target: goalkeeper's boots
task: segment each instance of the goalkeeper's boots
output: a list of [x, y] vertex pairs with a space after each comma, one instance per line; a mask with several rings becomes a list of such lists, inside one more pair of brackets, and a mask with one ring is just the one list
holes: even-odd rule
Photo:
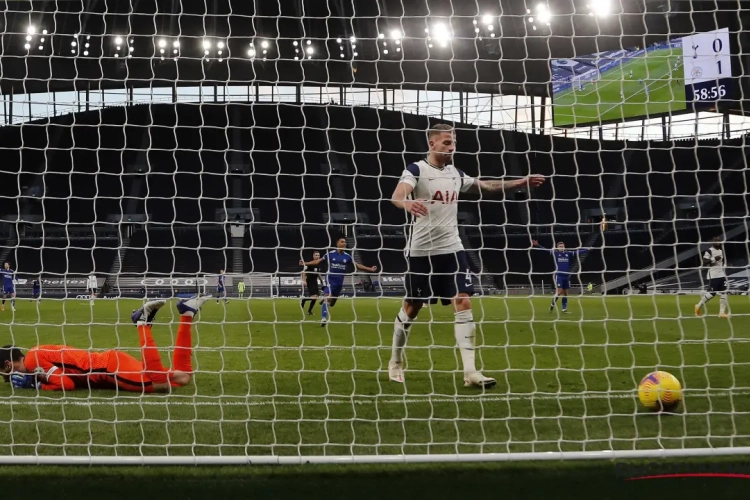
[[212, 296], [210, 295], [206, 295], [202, 296], [196, 296], [190, 299], [182, 300], [177, 303], [177, 309], [180, 314], [184, 314], [188, 312], [193, 312], [195, 315], [202, 307]]
[[388, 366], [389, 374], [389, 380], [400, 383], [404, 383], [404, 376], [403, 363], [398, 361], [390, 361]]
[[479, 387], [487, 389], [494, 387], [498, 383], [494, 378], [486, 377], [480, 372], [475, 372], [464, 376], [464, 387]]
[[730, 315], [727, 313], [721, 313], [717, 316], [720, 318], [730, 318]]
[[695, 313], [695, 315], [699, 317], [703, 315], [702, 314], [701, 307], [698, 305], [696, 305], [694, 309]]
[[144, 321], [148, 324], [152, 324], [159, 309], [166, 304], [166, 300], [156, 300], [154, 301], [150, 301], [146, 303], [139, 309], [133, 312], [131, 319], [134, 324], [136, 324], [141, 321]]

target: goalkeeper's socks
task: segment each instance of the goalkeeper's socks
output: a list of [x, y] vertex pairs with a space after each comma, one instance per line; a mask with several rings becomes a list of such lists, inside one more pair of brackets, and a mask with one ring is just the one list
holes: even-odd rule
[[562, 309], [564, 312], [567, 308], [568, 303], [568, 299], [565, 295], [562, 299]]
[[325, 301], [321, 306], [322, 312], [322, 317], [323, 319], [327, 319], [328, 315], [328, 305]]
[[301, 301], [301, 307], [304, 308], [305, 304], [308, 299], [304, 298]]
[[391, 361], [396, 362], [402, 362], [403, 348], [405, 346], [410, 328], [412, 324], [413, 319], [408, 316], [402, 306], [394, 323], [394, 331], [392, 345], [392, 352]]
[[140, 344], [142, 349], [142, 361], [146, 372], [151, 380], [155, 384], [160, 384], [167, 383], [167, 374], [162, 362], [156, 345], [153, 339], [150, 326], [143, 324], [139, 324], [138, 328]]
[[475, 352], [476, 328], [473, 319], [473, 314], [471, 310], [458, 311], [454, 316], [455, 318], [454, 333], [461, 355], [463, 363], [463, 370], [465, 374], [469, 374], [477, 372], [475, 364]]
[[193, 369], [192, 364], [192, 335], [191, 328], [193, 317], [189, 315], [182, 315], [178, 327], [173, 356], [173, 369], [188, 373], [192, 373]]

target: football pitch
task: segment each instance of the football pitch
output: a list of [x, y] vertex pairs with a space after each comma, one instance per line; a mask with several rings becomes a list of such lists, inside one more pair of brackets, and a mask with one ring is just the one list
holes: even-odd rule
[[[682, 49], [662, 49], [649, 52], [645, 55], [602, 73], [598, 83], [587, 82], [583, 90], [570, 88], [553, 95], [554, 125], [561, 126], [595, 124], [603, 122], [686, 110], [686, 97], [681, 59], [676, 70], [677, 57], [682, 55]], [[649, 85], [649, 96], [646, 95], [645, 85]], [[677, 76], [670, 80], [671, 71]]]
[[[694, 318], [695, 296], [572, 297], [568, 316], [548, 312], [549, 297], [476, 298], [474, 304], [481, 350], [478, 365], [499, 384], [487, 392], [462, 386], [450, 308], [435, 306], [424, 310], [408, 339], [406, 385], [390, 383], [387, 374], [393, 319], [400, 305], [397, 299], [342, 299], [332, 311], [334, 321], [325, 328], [302, 312], [297, 299], [230, 300], [229, 304], [208, 301], [193, 328], [195, 376], [191, 385], [165, 395], [80, 390], [66, 394], [13, 389], [6, 383], [0, 390], [0, 455], [315, 455], [525, 452], [737, 446], [750, 446], [750, 298], [731, 296], [732, 319], [717, 319], [718, 299], [709, 303], [709, 316]], [[126, 350], [140, 359], [136, 330], [128, 317], [140, 300], [99, 300], [92, 309], [87, 300], [46, 300], [39, 305], [20, 299], [13, 323], [9, 309], [0, 314], [3, 344], [13, 343], [26, 349], [38, 344], [62, 343], [81, 348]], [[685, 386], [685, 402], [675, 414], [658, 415], [640, 408], [635, 391], [639, 380], [654, 369], [670, 370]], [[173, 300], [160, 312], [152, 331], [168, 366], [178, 319]]]

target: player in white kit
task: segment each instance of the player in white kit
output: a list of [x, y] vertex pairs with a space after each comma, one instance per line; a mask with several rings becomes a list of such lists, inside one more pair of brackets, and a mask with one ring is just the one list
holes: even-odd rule
[[722, 240], [719, 236], [712, 239], [712, 247], [705, 251], [703, 255], [703, 260], [705, 264], [709, 266], [707, 277], [709, 281], [709, 291], [707, 291], [695, 307], [695, 314], [701, 317], [703, 306], [716, 295], [720, 294], [720, 310], [719, 317], [724, 318], [728, 318], [728, 304], [727, 285], [724, 255], [722, 245]]
[[403, 353], [410, 328], [425, 302], [436, 303], [439, 298], [444, 306], [452, 303], [455, 315], [454, 333], [462, 357], [465, 385], [489, 388], [496, 384], [496, 380], [483, 375], [475, 366], [475, 329], [470, 300], [473, 290], [469, 265], [458, 231], [458, 205], [459, 193], [491, 193], [541, 185], [544, 181], [543, 176], [535, 175], [512, 181], [485, 181], [469, 177], [451, 164], [456, 145], [454, 130], [450, 125], [438, 124], [428, 131], [429, 153], [427, 158], [407, 166], [394, 192], [391, 200], [394, 205], [407, 211], [412, 217], [411, 231], [406, 248], [408, 266], [406, 276], [406, 297], [395, 321], [391, 357], [389, 364], [389, 378], [396, 382], [404, 382]]
[[94, 299], [96, 298], [98, 290], [98, 281], [95, 274], [91, 273], [87, 278], [87, 289], [89, 293], [90, 299], [90, 304], [94, 306]]

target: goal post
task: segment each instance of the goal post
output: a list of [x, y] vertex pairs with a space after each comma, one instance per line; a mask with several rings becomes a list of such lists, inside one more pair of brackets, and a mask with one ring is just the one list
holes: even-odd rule
[[[0, 387], [0, 465], [166, 465], [321, 464], [613, 460], [750, 455], [750, 257], [747, 140], [750, 122], [743, 114], [745, 77], [737, 54], [748, 54], [745, 5], [737, 13], [695, 1], [675, 12], [633, 11], [630, 1], [502, 3], [503, 12], [454, 1], [451, 10], [428, 11], [410, 1], [340, 2], [265, 3], [229, 0], [205, 8], [175, 1], [176, 11], [157, 11], [148, 3], [87, 4], [81, 13], [64, 1], [11, 12], [3, 37], [0, 209], [0, 271], [0, 347], [0, 369], [15, 370]], [[422, 221], [436, 231], [434, 262], [457, 252], [459, 274], [433, 269], [422, 289], [414, 284], [417, 262], [407, 251], [416, 219], [393, 204], [393, 193], [402, 181], [422, 187], [413, 193], [427, 208]], [[77, 357], [43, 361], [28, 352], [79, 349]], [[442, 147], [427, 132], [438, 124], [452, 126]], [[427, 161], [441, 147], [458, 170]], [[409, 287], [432, 299], [423, 304], [403, 303]], [[670, 388], [653, 372], [669, 372], [682, 386]], [[495, 387], [477, 387], [477, 372], [496, 381]], [[94, 300], [88, 291], [91, 275], [102, 289]], [[456, 230], [464, 250], [446, 243]], [[668, 413], [648, 409], [675, 403]]]

